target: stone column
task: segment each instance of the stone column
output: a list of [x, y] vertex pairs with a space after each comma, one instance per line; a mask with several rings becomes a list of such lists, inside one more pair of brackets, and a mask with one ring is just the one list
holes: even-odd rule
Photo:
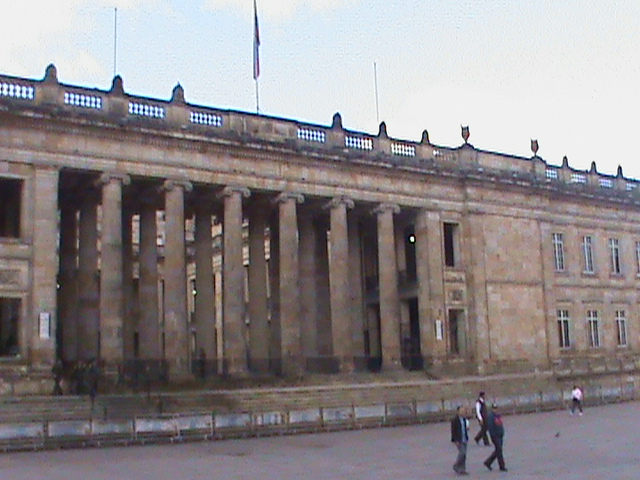
[[316, 234], [313, 221], [313, 216], [309, 214], [300, 214], [299, 219], [300, 267], [300, 298], [301, 348], [303, 357], [314, 361], [318, 358], [317, 341], [317, 310], [316, 271], [317, 266], [316, 249]]
[[62, 359], [67, 362], [74, 362], [78, 360], [78, 333], [77, 300], [77, 278], [76, 274], [77, 254], [77, 210], [73, 205], [66, 203], [61, 207], [60, 226], [60, 285], [58, 301], [59, 325], [62, 330]]
[[329, 224], [328, 219], [323, 216], [314, 221], [316, 245], [315, 251], [316, 261], [315, 290], [316, 288], [316, 325], [317, 347], [318, 356], [321, 362], [327, 364], [332, 360], [333, 354], [333, 345], [331, 308], [330, 272], [328, 242], [328, 236]]
[[365, 341], [364, 336], [366, 319], [364, 308], [363, 281], [362, 254], [359, 219], [351, 213], [348, 217], [349, 269], [348, 273], [349, 281], [349, 301], [350, 319], [352, 327], [351, 333], [352, 337], [353, 353], [356, 361], [355, 366], [358, 369], [366, 369], [365, 352]]
[[123, 284], [124, 308], [123, 329], [124, 357], [125, 361], [135, 359], [134, 345], [135, 341], [135, 333], [137, 327], [134, 294], [133, 263], [132, 236], [132, 223], [133, 213], [131, 208], [124, 206], [122, 214], [123, 275]]
[[398, 205], [390, 204], [382, 204], [373, 211], [377, 214], [378, 232], [378, 257], [380, 304], [380, 322], [383, 369], [392, 370], [400, 367], [400, 307], [394, 233], [394, 224], [393, 215], [399, 213], [400, 209]]
[[299, 376], [303, 374], [304, 368], [302, 359], [299, 316], [300, 312], [299, 283], [299, 267], [297, 211], [296, 203], [303, 203], [304, 197], [300, 194], [282, 193], [275, 199], [279, 206], [279, 238], [280, 242], [279, 257], [280, 330], [281, 340], [281, 371], [286, 376]]
[[212, 222], [212, 210], [206, 205], [201, 205], [196, 209], [195, 228], [196, 282], [195, 308], [196, 342], [197, 356], [203, 352], [206, 360], [211, 362], [217, 359], [217, 351], [215, 322], [216, 318], [215, 307], [213, 265]]
[[270, 222], [269, 274], [270, 296], [270, 325], [269, 344], [270, 368], [273, 373], [281, 373], [281, 344], [280, 321], [280, 251], [279, 228], [279, 220], [278, 215], [274, 215]]
[[330, 211], [330, 298], [333, 354], [338, 363], [339, 372], [352, 372], [354, 368], [354, 358], [351, 315], [351, 311], [349, 307], [350, 294], [349, 283], [350, 263], [348, 235], [347, 210], [354, 207], [354, 203], [351, 199], [344, 197], [335, 197], [327, 205]]
[[189, 355], [188, 310], [187, 295], [184, 193], [192, 190], [191, 182], [168, 180], [164, 182], [165, 196], [165, 254], [164, 269], [165, 289], [164, 300], [165, 322], [165, 353], [169, 366], [169, 376], [177, 379], [186, 377], [190, 374]]
[[140, 306], [140, 311], [138, 325], [138, 339], [139, 357], [144, 360], [160, 361], [161, 357], [159, 309], [158, 274], [158, 262], [157, 239], [158, 235], [157, 220], [157, 214], [155, 202], [142, 202], [140, 211], [139, 234], [140, 238], [138, 296], [138, 302]]
[[418, 291], [418, 307], [421, 348], [422, 356], [430, 360], [432, 359], [435, 348], [436, 339], [435, 322], [432, 312], [430, 296], [430, 283], [429, 258], [430, 254], [429, 235], [427, 226], [429, 212], [423, 210], [417, 213], [415, 226], [416, 248], [416, 263]]
[[[57, 284], [58, 262], [57, 246], [58, 240], [58, 190], [59, 172], [54, 169], [47, 169], [38, 167], [35, 171], [35, 192], [33, 246], [33, 279], [32, 318], [34, 327], [29, 334], [31, 343], [31, 359], [33, 365], [48, 365], [53, 364], [55, 357], [55, 345], [57, 318]], [[28, 351], [26, 344], [20, 344], [20, 350], [26, 355]], [[48, 325], [48, 329], [42, 328]], [[25, 335], [21, 337], [26, 340]]]
[[98, 264], [97, 201], [91, 194], [83, 199], [80, 209], [79, 226], [78, 297], [79, 308], [78, 325], [79, 359], [85, 361], [97, 359], [99, 355], [99, 320]]
[[130, 178], [125, 175], [119, 175], [104, 173], [99, 180], [102, 185], [101, 259], [100, 280], [100, 355], [106, 366], [115, 368], [122, 363], [124, 358], [123, 327], [124, 298], [123, 285], [122, 221], [122, 186], [130, 183]]
[[245, 337], [244, 309], [245, 305], [242, 225], [243, 218], [242, 209], [242, 198], [251, 195], [247, 188], [227, 187], [219, 194], [224, 199], [223, 246], [223, 330], [225, 373], [232, 375], [243, 374], [247, 372], [247, 351]]
[[267, 285], [267, 270], [265, 244], [266, 217], [268, 210], [264, 204], [257, 202], [250, 207], [249, 214], [249, 276], [248, 280], [249, 292], [249, 344], [251, 364], [251, 370], [262, 373], [269, 371], [269, 335]]

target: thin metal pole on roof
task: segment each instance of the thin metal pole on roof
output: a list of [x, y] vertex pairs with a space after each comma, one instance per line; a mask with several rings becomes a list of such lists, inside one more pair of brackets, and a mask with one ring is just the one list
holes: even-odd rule
[[380, 124], [379, 107], [378, 90], [377, 69], [377, 65], [375, 61], [374, 62], [374, 84], [375, 96], [376, 112], [376, 116], [377, 124]]
[[114, 34], [113, 57], [113, 74], [114, 78], [116, 76], [117, 68], [117, 7], [114, 7]]

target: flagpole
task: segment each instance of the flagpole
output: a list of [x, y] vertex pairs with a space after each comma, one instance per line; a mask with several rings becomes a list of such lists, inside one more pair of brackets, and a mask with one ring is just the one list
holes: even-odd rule
[[115, 7], [114, 10], [114, 36], [113, 57], [113, 74], [114, 78], [116, 76], [117, 68], [117, 7]]
[[381, 123], [380, 122], [379, 113], [379, 109], [378, 88], [377, 69], [377, 65], [375, 61], [374, 62], [374, 86], [375, 94], [376, 114], [377, 124]]
[[260, 113], [259, 102], [259, 88], [258, 79], [256, 78], [255, 82], [255, 86], [256, 104], [256, 113], [258, 114]]
[[254, 0], [254, 14], [253, 49], [253, 76], [255, 83], [256, 105], [256, 113], [259, 114], [260, 112], [259, 101], [259, 78], [260, 72], [259, 53], [260, 41], [258, 20], [256, 0]]

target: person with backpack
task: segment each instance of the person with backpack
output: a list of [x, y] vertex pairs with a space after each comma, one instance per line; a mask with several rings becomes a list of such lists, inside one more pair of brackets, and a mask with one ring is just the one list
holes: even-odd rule
[[506, 472], [508, 470], [506, 467], [503, 455], [503, 440], [505, 431], [502, 418], [495, 403], [489, 413], [488, 411], [487, 419], [488, 431], [494, 446], [494, 450], [490, 456], [485, 460], [484, 465], [490, 470], [492, 470], [492, 464], [497, 459], [500, 471]]

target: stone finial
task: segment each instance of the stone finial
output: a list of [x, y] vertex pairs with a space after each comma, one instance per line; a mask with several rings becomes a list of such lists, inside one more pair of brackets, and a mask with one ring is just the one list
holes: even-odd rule
[[596, 162], [592, 160], [590, 168], [590, 173], [597, 173]]
[[617, 178], [623, 178], [623, 171], [621, 165], [618, 165], [617, 170], [617, 175], [616, 173]]
[[116, 75], [113, 79], [111, 88], [110, 93], [118, 95], [124, 95], [123, 79], [120, 75]]
[[531, 139], [531, 150], [535, 157], [536, 155], [537, 157], [537, 153], [539, 149], [538, 139]]
[[50, 84], [57, 84], [58, 82], [57, 73], [57, 69], [54, 64], [49, 64], [46, 69], [45, 72], [44, 82]]
[[562, 163], [562, 167], [564, 168], [568, 168], [568, 160], [567, 156], [563, 156]]
[[465, 144], [467, 145], [470, 134], [469, 126], [461, 126], [461, 134]]
[[343, 127], [342, 124], [342, 120], [341, 116], [339, 112], [336, 112], [333, 117], [332, 122], [332, 129], [340, 129], [340, 131]]
[[424, 144], [430, 144], [429, 134], [427, 130], [426, 129], [422, 131], [421, 143]]
[[379, 128], [378, 137], [381, 138], [388, 138], [386, 123], [384, 121], [380, 123]]
[[172, 93], [171, 102], [172, 103], [184, 104], [185, 102], [184, 90], [182, 86], [181, 86], [179, 82], [173, 89]]

